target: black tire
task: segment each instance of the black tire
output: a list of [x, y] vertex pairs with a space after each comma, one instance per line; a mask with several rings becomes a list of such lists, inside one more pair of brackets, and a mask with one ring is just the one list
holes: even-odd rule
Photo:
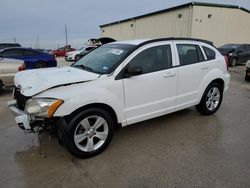
[[0, 81], [0, 93], [1, 93], [3, 89], [3, 85], [1, 79]]
[[80, 58], [81, 60], [81, 56], [80, 55], [76, 55], [75, 58], [75, 62], [79, 60]]
[[35, 68], [43, 68], [47, 67], [46, 63], [41, 61], [40, 61], [35, 64]]
[[[216, 82], [213, 82], [209, 84], [205, 91], [199, 104], [197, 105], [196, 106], [197, 111], [204, 115], [210, 115], [216, 112], [219, 108], [221, 104], [223, 97], [223, 89], [222, 85]], [[213, 97], [212, 98], [212, 99], [208, 96], [209, 94], [209, 92], [213, 91], [212, 88], [217, 88], [219, 93], [219, 96], [218, 103], [214, 101], [215, 99], [214, 97], [218, 97], [218, 95]], [[213, 108], [211, 102], [217, 106], [213, 109], [212, 108]], [[209, 103], [210, 105], [211, 108], [208, 107]], [[210, 103], [209, 102], [210, 100]]]
[[237, 64], [237, 59], [236, 58], [232, 58], [231, 63], [230, 61], [230, 66], [233, 67], [235, 67]]
[[250, 76], [247, 76], [247, 72], [246, 71], [245, 77], [245, 81], [250, 81]]
[[[63, 135], [63, 143], [68, 151], [73, 155], [79, 158], [89, 158], [97, 155], [104, 151], [111, 141], [113, 135], [115, 122], [112, 118], [109, 113], [104, 110], [97, 108], [90, 108], [92, 109], [87, 109], [79, 113], [74, 117], [72, 119], [66, 129]], [[94, 132], [91, 136], [90, 134], [94, 131], [90, 132], [89, 130], [94, 127], [95, 123], [97, 123], [97, 120], [92, 122], [93, 123], [91, 126], [91, 117], [96, 117], [105, 119], [105, 123], [95, 130], [96, 132], [96, 136]], [[104, 130], [106, 127], [107, 132], [106, 138], [101, 141], [101, 138], [98, 142], [97, 131], [98, 133], [97, 129], [102, 128], [102, 126], [106, 126], [102, 129]], [[84, 139], [77, 144], [76, 145], [75, 139], [78, 134], [85, 134]], [[88, 131], [86, 128], [85, 130], [85, 126], [80, 126], [80, 122], [84, 120], [86, 121], [86, 118], [89, 123], [90, 127]], [[88, 148], [88, 144], [90, 139], [92, 139], [93, 146], [93, 150], [91, 151], [84, 151], [85, 147]], [[95, 145], [95, 144], [99, 147], [95, 149], [94, 150]], [[80, 131], [80, 132], [81, 133], [77, 134], [76, 133]], [[100, 147], [98, 144], [101, 143]], [[81, 148], [79, 147], [84, 146]]]

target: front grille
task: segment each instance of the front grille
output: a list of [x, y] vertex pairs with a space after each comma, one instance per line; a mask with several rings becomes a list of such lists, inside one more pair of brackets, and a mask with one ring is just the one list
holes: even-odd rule
[[14, 92], [14, 98], [15, 98], [17, 102], [17, 106], [20, 110], [24, 110], [25, 108], [26, 103], [28, 99], [28, 97], [25, 97], [25, 96], [21, 94], [20, 89], [15, 87]]

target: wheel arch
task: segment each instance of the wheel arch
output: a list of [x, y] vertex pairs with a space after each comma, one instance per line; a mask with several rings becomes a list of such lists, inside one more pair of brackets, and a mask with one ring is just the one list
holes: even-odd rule
[[223, 93], [225, 86], [225, 80], [224, 80], [222, 75], [220, 76], [219, 77], [214, 75], [216, 75], [216, 72], [218, 76], [218, 74], [220, 75], [220, 72], [217, 71], [211, 74], [207, 77], [201, 82], [200, 88], [199, 92], [200, 91], [198, 95], [198, 102], [199, 104], [201, 100], [204, 93], [206, 89], [210, 84], [214, 82], [219, 83], [222, 87], [223, 90], [222, 91]]
[[66, 121], [68, 122], [77, 114], [87, 109], [92, 108], [97, 108], [102, 109], [108, 112], [114, 120], [115, 122], [116, 127], [115, 127], [116, 129], [120, 127], [121, 125], [118, 121], [118, 117], [114, 109], [110, 106], [106, 104], [102, 103], [90, 103], [92, 104], [88, 104], [81, 107], [77, 109], [70, 114], [66, 116], [65, 117]]

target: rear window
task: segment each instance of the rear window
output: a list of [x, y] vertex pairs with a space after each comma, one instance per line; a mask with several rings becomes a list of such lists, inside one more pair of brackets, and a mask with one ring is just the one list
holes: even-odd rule
[[203, 49], [207, 57], [207, 60], [211, 60], [215, 59], [215, 52], [211, 49], [207, 47], [203, 46]]
[[180, 62], [180, 65], [187, 65], [196, 63], [201, 62], [205, 60], [201, 50], [199, 46], [194, 44], [177, 44], [177, 48]]

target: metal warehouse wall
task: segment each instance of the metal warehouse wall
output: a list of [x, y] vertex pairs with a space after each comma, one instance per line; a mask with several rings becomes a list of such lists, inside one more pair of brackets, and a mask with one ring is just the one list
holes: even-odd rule
[[[201, 38], [213, 41], [216, 47], [227, 43], [250, 43], [250, 14], [244, 11], [239, 9], [225, 8], [210, 7], [200, 6], [194, 6], [193, 11], [192, 29], [191, 33], [191, 37], [197, 38]], [[212, 18], [208, 18], [208, 14], [211, 14]]]
[[[248, 12], [235, 8], [230, 8], [194, 5], [184, 8], [182, 8], [152, 15], [130, 20], [101, 27], [101, 37], [111, 37], [117, 40], [139, 39], [144, 38], [171, 37], [189, 37], [205, 39], [212, 41], [217, 47], [223, 44], [230, 43], [250, 43], [250, 15]], [[209, 18], [209, 14], [212, 16]]]
[[[187, 7], [172, 11], [154, 15], [131, 20], [120, 23], [101, 27], [101, 37], [111, 37], [117, 40], [121, 40], [136, 39], [145, 38], [168, 37], [191, 37], [191, 13], [192, 8]], [[178, 16], [180, 13], [182, 17], [178, 18]]]

